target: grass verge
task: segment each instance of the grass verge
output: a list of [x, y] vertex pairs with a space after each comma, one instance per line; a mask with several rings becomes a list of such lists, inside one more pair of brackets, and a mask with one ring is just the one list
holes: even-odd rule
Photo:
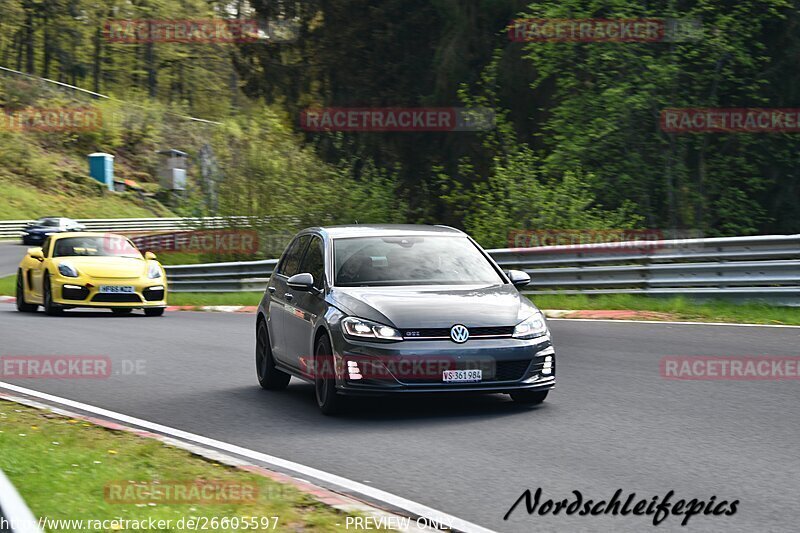
[[[169, 305], [184, 305], [207, 306], [218, 305], [223, 306], [227, 305], [234, 306], [251, 306], [258, 305], [263, 295], [263, 292], [234, 292], [230, 293], [171, 293], [167, 296]], [[10, 276], [0, 277], [0, 295], [14, 296], [16, 288], [16, 275], [8, 275]]]
[[0, 277], [0, 295], [14, 296], [16, 291], [16, 273], [5, 277]]
[[263, 292], [244, 292], [222, 293], [169, 293], [168, 298], [169, 305], [221, 306], [258, 306], [263, 295]]
[[710, 301], [706, 303], [694, 302], [686, 298], [679, 297], [671, 298], [659, 298], [637, 295], [528, 295], [538, 307], [545, 309], [598, 310], [627, 310], [654, 311], [672, 314], [679, 320], [692, 321], [792, 325], [800, 325], [800, 308], [771, 306], [759, 304], [736, 304], [724, 301]]
[[[194, 517], [200, 522], [214, 518], [245, 519], [265, 517], [270, 524], [266, 529], [283, 531], [340, 531], [346, 515], [324, 505], [294, 488], [257, 475], [213, 462], [155, 440], [120, 431], [115, 431], [74, 419], [3, 400], [0, 404], [0, 467], [13, 482], [36, 516], [59, 520], [113, 520], [119, 518], [131, 520], [172, 520], [171, 528], [158, 528], [163, 531], [181, 531], [177, 521]], [[139, 483], [150, 485], [157, 481], [164, 491], [169, 487], [200, 482], [218, 482], [252, 491], [254, 498], [239, 498], [238, 503], [205, 500], [201, 503], [165, 503], [138, 496], [136, 500], [144, 503], [117, 503], [108, 499], [104, 490], [107, 485]], [[233, 524], [226, 529], [222, 521], [212, 530], [235, 531]]]
[[88, 193], [82, 190], [75, 191], [69, 188], [69, 182], [65, 183], [63, 190], [48, 190], [34, 187], [26, 183], [14, 183], [5, 179], [0, 179], [0, 217], [4, 220], [15, 220], [34, 219], [44, 216], [64, 216], [74, 218], [151, 218], [155, 216], [174, 216], [159, 203], [153, 202], [149, 209], [141, 204], [141, 200], [136, 199], [133, 195], [108, 192], [102, 195]]

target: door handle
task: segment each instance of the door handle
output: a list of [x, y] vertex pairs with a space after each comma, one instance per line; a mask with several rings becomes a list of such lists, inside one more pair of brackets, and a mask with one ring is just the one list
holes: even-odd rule
[[275, 293], [276, 289], [275, 287], [269, 285], [268, 290], [271, 294]]
[[293, 295], [290, 293], [286, 293], [284, 296], [287, 301], [289, 301], [293, 300]]

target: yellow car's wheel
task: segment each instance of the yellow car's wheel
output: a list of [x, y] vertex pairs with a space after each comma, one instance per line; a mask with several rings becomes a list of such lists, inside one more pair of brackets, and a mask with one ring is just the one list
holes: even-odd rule
[[43, 306], [46, 314], [52, 316], [56, 316], [61, 314], [62, 308], [60, 307], [52, 301], [52, 289], [50, 280], [49, 276], [46, 272], [43, 281], [44, 293], [44, 298], [43, 296], [44, 305]]
[[161, 307], [157, 308], [145, 308], [144, 311], [145, 315], [149, 317], [155, 317], [162, 316], [164, 313], [165, 309], [164, 307]]
[[38, 305], [26, 303], [24, 295], [24, 276], [21, 269], [17, 272], [16, 297], [16, 307], [19, 312], [34, 312], [38, 309]]

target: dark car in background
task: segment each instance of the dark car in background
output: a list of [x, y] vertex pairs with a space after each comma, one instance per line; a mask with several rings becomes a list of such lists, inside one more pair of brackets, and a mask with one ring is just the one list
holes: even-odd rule
[[34, 244], [38, 245], [43, 243], [47, 236], [56, 233], [68, 231], [85, 231], [85, 226], [72, 219], [63, 217], [43, 217], [25, 226], [22, 233], [22, 244]]
[[429, 393], [508, 393], [517, 403], [541, 404], [555, 383], [555, 354], [544, 316], [517, 288], [528, 284], [531, 278], [521, 270], [504, 272], [478, 244], [463, 232], [449, 227], [404, 225], [374, 226], [358, 225], [308, 228], [296, 235], [280, 258], [258, 310], [256, 360], [258, 382], [266, 389], [284, 389], [292, 376], [314, 382], [318, 407], [328, 415], [341, 409], [344, 396]]

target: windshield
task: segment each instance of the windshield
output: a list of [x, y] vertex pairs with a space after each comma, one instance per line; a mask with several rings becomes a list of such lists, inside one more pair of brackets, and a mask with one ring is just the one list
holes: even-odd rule
[[130, 241], [121, 237], [104, 237], [85, 236], [83, 237], [77, 237], [63, 238], [56, 241], [53, 252], [53, 257], [78, 256], [115, 256], [141, 258], [141, 254]]
[[465, 237], [441, 236], [405, 236], [401, 237], [367, 237], [338, 239], [334, 241], [335, 286], [374, 286], [447, 284], [502, 284], [503, 280], [495, 269], [473, 243]]
[[42, 226], [51, 227], [55, 227], [60, 225], [59, 219], [54, 219], [46, 218], [38, 221], [36, 224]]

